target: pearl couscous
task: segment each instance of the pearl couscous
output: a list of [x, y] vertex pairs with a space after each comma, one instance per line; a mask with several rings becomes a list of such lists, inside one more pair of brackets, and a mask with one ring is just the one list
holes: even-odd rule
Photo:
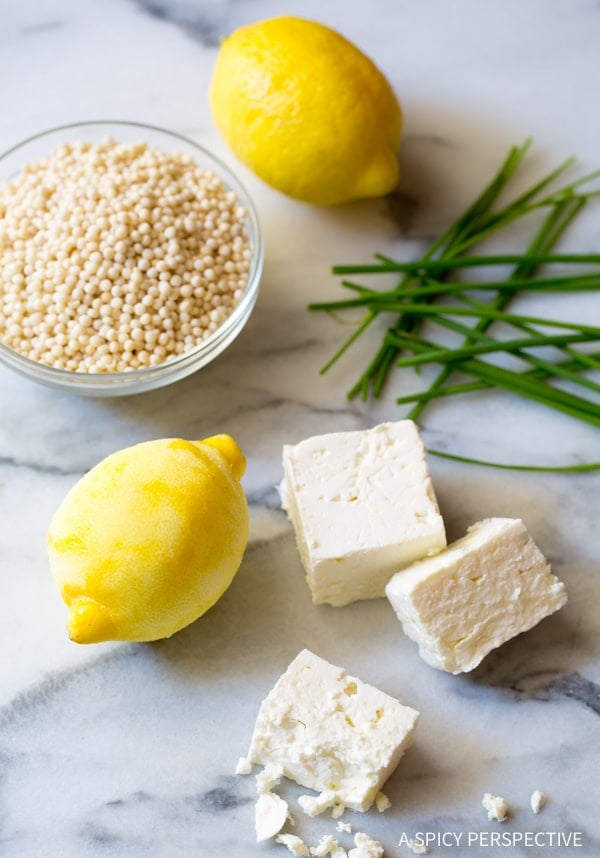
[[190, 155], [163, 151], [142, 142], [124, 145], [108, 139], [96, 144], [81, 142], [60, 145], [48, 157], [27, 165], [16, 180], [0, 184], [0, 339], [5, 345], [31, 359], [56, 368], [84, 373], [124, 372], [157, 365], [194, 348], [219, 327], [230, 314], [247, 288], [252, 254], [244, 225], [245, 211], [217, 175], [198, 166]]

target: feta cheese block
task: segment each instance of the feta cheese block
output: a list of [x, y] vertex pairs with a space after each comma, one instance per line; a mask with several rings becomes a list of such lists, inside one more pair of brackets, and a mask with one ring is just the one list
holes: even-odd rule
[[323, 793], [333, 791], [338, 802], [355, 810], [364, 811], [371, 806], [383, 784], [394, 770], [407, 747], [411, 744], [419, 713], [379, 690], [349, 675], [307, 650], [303, 650], [292, 662], [262, 703], [255, 726], [248, 757], [253, 763], [281, 765], [285, 776], [306, 787]]
[[567, 600], [566, 588], [552, 573], [550, 567], [520, 519], [492, 518], [472, 525], [467, 534], [435, 557], [418, 562], [393, 577], [386, 588], [386, 593], [407, 635], [418, 643], [420, 656], [433, 667], [456, 674], [474, 669], [491, 650], [531, 627], [563, 606]]
[[436, 553], [446, 545], [445, 531], [427, 466], [424, 448], [414, 421], [404, 420], [379, 425], [369, 430], [326, 434], [309, 438], [294, 446], [286, 445], [283, 450], [284, 479], [281, 486], [282, 505], [294, 527], [298, 548], [314, 603], [341, 606], [357, 600], [383, 597], [385, 584], [395, 572], [420, 558]]

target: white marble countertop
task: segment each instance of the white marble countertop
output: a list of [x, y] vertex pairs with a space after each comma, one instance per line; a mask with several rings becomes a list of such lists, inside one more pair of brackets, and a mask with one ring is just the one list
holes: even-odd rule
[[[133, 119], [170, 128], [209, 146], [235, 168], [256, 202], [266, 237], [266, 265], [261, 293], [251, 321], [232, 347], [212, 365], [173, 387], [127, 399], [87, 400], [45, 389], [0, 368], [0, 653], [0, 855], [9, 858], [181, 858], [289, 855], [281, 846], [253, 843], [253, 780], [234, 777], [235, 762], [246, 750], [260, 701], [290, 660], [305, 646], [423, 712], [417, 740], [386, 787], [393, 806], [386, 814], [348, 815], [352, 825], [380, 839], [391, 858], [412, 854], [398, 842], [418, 831], [462, 834], [461, 846], [433, 845], [431, 855], [600, 856], [599, 474], [558, 475], [495, 471], [431, 459], [431, 471], [451, 539], [476, 520], [491, 515], [522, 517], [570, 591], [567, 608], [495, 652], [471, 676], [455, 677], [434, 671], [421, 662], [384, 599], [337, 609], [311, 606], [289, 523], [277, 504], [282, 444], [321, 432], [365, 427], [405, 414], [394, 403], [398, 382], [376, 403], [347, 402], [344, 395], [370, 351], [367, 341], [324, 378], [317, 371], [348, 331], [326, 316], [307, 313], [307, 301], [340, 295], [329, 268], [333, 263], [368, 261], [375, 250], [412, 258], [476, 193], [511, 145], [535, 137], [531, 176], [576, 153], [584, 170], [600, 166], [600, 115], [597, 104], [600, 8], [587, 0], [505, 0], [501, 3], [376, 0], [370, 3], [254, 0], [73, 0], [3, 2], [0, 33], [0, 150], [46, 127], [96, 118]], [[65, 611], [50, 577], [43, 542], [50, 515], [74, 480], [108, 453], [133, 442], [164, 436], [199, 438], [222, 431], [235, 435], [249, 458], [245, 486], [251, 506], [251, 540], [242, 568], [226, 596], [205, 617], [168, 641], [150, 645], [113, 644], [78, 647], [64, 633]], [[379, 63], [401, 98], [405, 113], [402, 225], [384, 199], [324, 211], [287, 200], [237, 165], [211, 124], [206, 91], [219, 38], [236, 26], [286, 11], [318, 19], [343, 31]], [[429, 408], [422, 422], [426, 444], [482, 458], [540, 463], [598, 460], [598, 430], [507, 395], [479, 394]], [[487, 847], [481, 838], [467, 847], [467, 833], [558, 832], [570, 839], [554, 846]], [[600, 307], [595, 297], [545, 300], [538, 307], [600, 322]], [[598, 206], [563, 243], [577, 250], [600, 250]], [[507, 824], [489, 823], [479, 802], [487, 790], [504, 796], [514, 810]], [[297, 830], [312, 843], [335, 826], [323, 818], [298, 820]], [[529, 810], [529, 796], [538, 787], [551, 799], [538, 817]]]

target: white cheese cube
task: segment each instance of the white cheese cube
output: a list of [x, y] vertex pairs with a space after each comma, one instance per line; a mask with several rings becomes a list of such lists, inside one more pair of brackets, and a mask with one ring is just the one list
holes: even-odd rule
[[445, 532], [427, 467], [424, 448], [414, 421], [406, 420], [377, 426], [369, 430], [327, 434], [309, 438], [294, 446], [286, 445], [283, 451], [284, 480], [281, 487], [282, 503], [294, 527], [299, 551], [314, 602], [340, 606], [362, 599], [378, 598], [384, 595], [384, 587], [392, 575], [415, 560], [437, 552], [446, 545]]
[[407, 635], [418, 643], [420, 656], [433, 667], [453, 673], [467, 672], [475, 668], [490, 651], [516, 635], [529, 629], [567, 602], [565, 587], [552, 573], [547, 561], [530, 537], [521, 519], [493, 518], [472, 525], [467, 534], [435, 557], [418, 562], [395, 575], [387, 585], [386, 593]]
[[333, 791], [339, 803], [363, 812], [371, 806], [382, 785], [396, 767], [405, 750], [411, 743], [419, 713], [379, 690], [351, 676], [307, 650], [303, 650], [293, 661], [261, 705], [247, 757], [254, 763], [281, 765], [285, 775], [305, 787], [321, 792]]

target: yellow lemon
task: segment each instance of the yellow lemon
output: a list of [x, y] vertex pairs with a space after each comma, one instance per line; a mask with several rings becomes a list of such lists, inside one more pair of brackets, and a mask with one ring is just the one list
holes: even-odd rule
[[391, 192], [398, 180], [397, 154], [403, 121], [399, 104], [387, 80], [369, 58], [338, 33], [316, 22], [294, 17], [277, 17], [238, 29], [222, 42], [211, 82], [210, 97], [215, 123], [237, 157], [267, 183], [294, 198], [316, 204], [336, 204], [358, 198], [379, 196]]
[[240, 481], [245, 469], [245, 458], [234, 440], [225, 434], [194, 442], [171, 438], [141, 443], [112, 454], [95, 466], [71, 489], [52, 518], [48, 533], [48, 554], [53, 575], [68, 609], [68, 632], [73, 642], [90, 643], [108, 640], [147, 641], [168, 637], [203, 615], [225, 592], [239, 568], [248, 538], [248, 508]]

